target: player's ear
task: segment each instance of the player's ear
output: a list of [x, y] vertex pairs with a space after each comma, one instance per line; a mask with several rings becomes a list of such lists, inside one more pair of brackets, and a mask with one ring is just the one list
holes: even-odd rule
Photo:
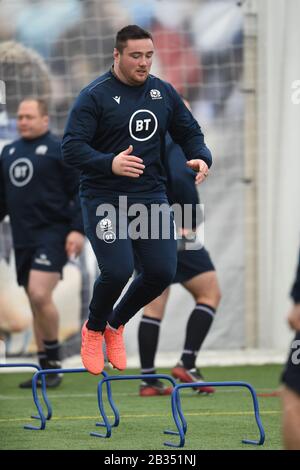
[[49, 117], [50, 116], [46, 115], [44, 116], [43, 117], [43, 121], [45, 126], [49, 126]]
[[119, 53], [118, 49], [114, 48], [113, 55], [114, 60], [118, 61], [120, 56], [120, 51]]

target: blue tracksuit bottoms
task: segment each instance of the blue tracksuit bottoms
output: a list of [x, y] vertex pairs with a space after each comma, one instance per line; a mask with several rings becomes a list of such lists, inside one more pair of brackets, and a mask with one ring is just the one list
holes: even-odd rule
[[[109, 211], [104, 211], [105, 207], [99, 197], [81, 197], [81, 201], [85, 232], [90, 242], [98, 263], [100, 274], [94, 285], [92, 299], [90, 304], [89, 327], [98, 331], [104, 331], [107, 320], [115, 328], [129, 321], [140, 309], [162, 293], [172, 282], [176, 272], [177, 260], [176, 233], [173, 214], [167, 202], [161, 201], [152, 201], [143, 205], [143, 212], [141, 217], [134, 215], [129, 210], [123, 211], [120, 206], [109, 206]], [[138, 257], [141, 267], [141, 272], [131, 283], [123, 296], [116, 305], [123, 290], [134, 271], [134, 254]], [[153, 214], [152, 209], [154, 205], [160, 209]]]

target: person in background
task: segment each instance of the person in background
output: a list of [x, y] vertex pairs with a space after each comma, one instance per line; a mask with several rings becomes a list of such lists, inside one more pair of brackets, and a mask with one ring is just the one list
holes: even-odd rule
[[[198, 224], [201, 220], [199, 196], [194, 179], [194, 171], [186, 166], [186, 159], [180, 147], [167, 135], [164, 164], [167, 175], [167, 192], [170, 205], [179, 204], [182, 209], [182, 225], [185, 220], [184, 214], [185, 208], [192, 208], [193, 221], [191, 227], [179, 227], [177, 269], [175, 277], [172, 284], [179, 283], [194, 297], [195, 305], [189, 317], [186, 328], [183, 350], [179, 362], [172, 370], [172, 375], [182, 382], [203, 382], [203, 376], [196, 366], [197, 355], [209, 331], [215, 316], [216, 310], [220, 302], [221, 294], [215, 269], [208, 252], [203, 246], [189, 250], [188, 236], [194, 234], [197, 228], [197, 215], [199, 215]], [[139, 327], [138, 336], [139, 351], [142, 374], [156, 374], [154, 363], [158, 345], [160, 325], [163, 318], [171, 288], [167, 288], [160, 296], [145, 306]], [[162, 381], [151, 379], [145, 379], [140, 386], [140, 396], [166, 395], [172, 393], [172, 387], [166, 387]], [[198, 393], [209, 394], [214, 392], [213, 387], [200, 387]], [[184, 98], [185, 105], [190, 109], [190, 103]]]
[[288, 316], [289, 326], [296, 332], [294, 340], [292, 343], [289, 356], [282, 376], [283, 387], [282, 392], [283, 416], [283, 437], [285, 450], [300, 450], [300, 252], [299, 255], [298, 266], [295, 281], [292, 288], [291, 297], [293, 301], [293, 305]]
[[[46, 100], [28, 97], [20, 103], [17, 113], [17, 125], [20, 138], [3, 148], [0, 161], [0, 221], [9, 214], [11, 224], [18, 284], [24, 286], [30, 303], [34, 320], [34, 330], [37, 343], [39, 363], [42, 368], [60, 368], [60, 347], [58, 339], [59, 327], [59, 314], [51, 296], [62, 275], [62, 270], [69, 257], [76, 256], [81, 252], [84, 242], [82, 219], [78, 196], [78, 175], [75, 170], [66, 167], [61, 155], [60, 141], [49, 131], [49, 118]], [[54, 387], [60, 384], [62, 377], [58, 374], [51, 374], [46, 378], [47, 386]], [[31, 387], [31, 380], [19, 384], [23, 388]]]

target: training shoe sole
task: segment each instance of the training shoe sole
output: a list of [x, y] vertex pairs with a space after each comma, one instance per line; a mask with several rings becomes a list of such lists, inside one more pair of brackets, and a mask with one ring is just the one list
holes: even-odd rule
[[[172, 376], [177, 379], [181, 382], [184, 383], [188, 383], [201, 382], [204, 380], [195, 378], [187, 369], [177, 366], [179, 367], [174, 367], [171, 372]], [[204, 386], [204, 387], [195, 388], [195, 390], [197, 390], [199, 394], [208, 395], [213, 394], [216, 390], [212, 387], [208, 386]]]
[[171, 387], [167, 387], [162, 390], [157, 389], [156, 387], [152, 386], [148, 385], [150, 386], [144, 386], [140, 388], [139, 395], [142, 397], [161, 396], [168, 396], [172, 394], [173, 388]]
[[[46, 382], [46, 388], [54, 388], [58, 387], [61, 383], [62, 381], [62, 377], [54, 375], [53, 376], [49, 375], [47, 377], [47, 374], [45, 378]], [[28, 379], [30, 380], [23, 382], [19, 384], [19, 388], [24, 389], [32, 389], [32, 379]], [[37, 382], [37, 388], [41, 388], [42, 386], [42, 382], [40, 378]]]

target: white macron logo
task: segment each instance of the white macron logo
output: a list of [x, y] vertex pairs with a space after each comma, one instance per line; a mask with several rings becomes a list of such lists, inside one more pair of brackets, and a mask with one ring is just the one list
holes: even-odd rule
[[113, 98], [119, 105], [120, 103], [121, 96], [114, 96]]

